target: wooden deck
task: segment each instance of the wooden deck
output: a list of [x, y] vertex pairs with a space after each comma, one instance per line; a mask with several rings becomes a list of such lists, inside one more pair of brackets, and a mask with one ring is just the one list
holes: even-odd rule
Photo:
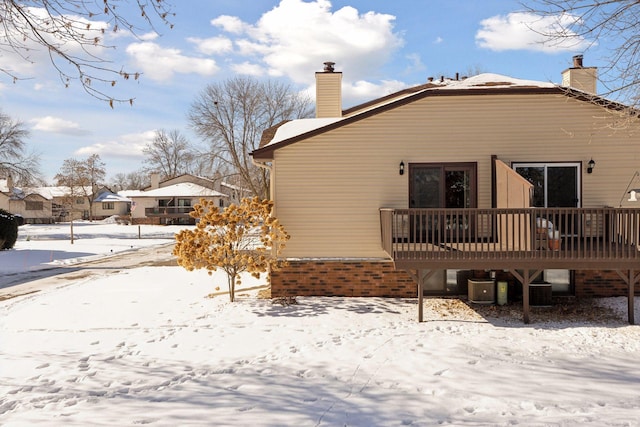
[[640, 279], [640, 260], [640, 209], [614, 208], [525, 208], [521, 209], [380, 209], [382, 246], [398, 269], [408, 271], [418, 283], [420, 299], [422, 284], [433, 271], [441, 269], [464, 269], [509, 270], [523, 283], [523, 298], [525, 322], [529, 320], [528, 286], [533, 278], [544, 269], [601, 270], [615, 270], [629, 287], [629, 321], [633, 324], [633, 300], [635, 283]]

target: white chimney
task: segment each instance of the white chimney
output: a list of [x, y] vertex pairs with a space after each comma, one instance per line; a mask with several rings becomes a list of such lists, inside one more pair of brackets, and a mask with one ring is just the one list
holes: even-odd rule
[[159, 188], [160, 180], [160, 174], [156, 172], [152, 172], [150, 176], [151, 184], [151, 189], [155, 189]]
[[592, 94], [596, 94], [597, 90], [596, 86], [597, 80], [597, 67], [583, 67], [583, 55], [575, 55], [573, 58], [573, 67], [567, 69], [562, 72], [562, 87], [569, 87], [583, 91]]
[[316, 118], [325, 118], [342, 117], [341, 89], [342, 73], [334, 71], [335, 62], [324, 62], [325, 66], [323, 72], [316, 72]]

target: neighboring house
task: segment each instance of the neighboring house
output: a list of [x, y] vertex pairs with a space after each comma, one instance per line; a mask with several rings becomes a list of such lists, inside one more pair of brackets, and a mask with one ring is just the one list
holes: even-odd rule
[[23, 217], [25, 223], [51, 223], [55, 221], [52, 215], [52, 198], [46, 194], [41, 193], [38, 189], [22, 189], [14, 186], [10, 177], [6, 179], [0, 179], [0, 208], [4, 209], [15, 215]]
[[93, 198], [90, 186], [80, 190], [71, 191], [69, 187], [65, 186], [42, 186], [44, 187], [24, 188], [24, 193], [38, 194], [50, 201], [51, 205], [51, 215], [54, 222], [60, 222], [83, 219], [87, 221], [90, 217], [90, 207], [89, 198], [83, 194], [88, 194]]
[[14, 187], [10, 179], [0, 179], [0, 207], [12, 213], [23, 217], [25, 223], [32, 224], [49, 223], [83, 219], [91, 219], [90, 210], [92, 205], [93, 214], [92, 219], [99, 220], [115, 215], [126, 216], [129, 211], [130, 200], [115, 194], [106, 188], [96, 189], [94, 203], [90, 204], [89, 197], [93, 197], [89, 188], [84, 189], [90, 196], [85, 196], [78, 194], [72, 196], [68, 187], [62, 186], [27, 187], [22, 188]]
[[[341, 105], [341, 73], [333, 71], [332, 63], [316, 75], [316, 118], [289, 121], [265, 132], [266, 140], [252, 154], [254, 160], [271, 169], [271, 191], [275, 214], [291, 236], [283, 255], [290, 261], [287, 267], [271, 274], [272, 295], [329, 295], [406, 297], [417, 296], [468, 294], [467, 278], [486, 274], [508, 283], [509, 297], [522, 293], [525, 322], [529, 321], [529, 307], [539, 280], [545, 301], [547, 289], [555, 295], [598, 296], [628, 295], [632, 304], [640, 269], [640, 256], [638, 251], [640, 210], [628, 198], [630, 189], [640, 188], [640, 125], [633, 119], [617, 127], [625, 118], [623, 106], [596, 96], [596, 68], [582, 66], [582, 56], [576, 56], [572, 67], [563, 72], [563, 86], [484, 73], [464, 80], [435, 80], [343, 111]], [[628, 320], [634, 321], [632, 308]]]
[[49, 224], [55, 222], [54, 216], [52, 214], [52, 199], [37, 191], [28, 191], [22, 192], [19, 188], [15, 188], [9, 203], [9, 210], [12, 214], [22, 216], [25, 224]]
[[192, 183], [220, 192], [228, 197], [222, 199], [223, 204], [219, 207], [226, 207], [232, 204], [241, 202], [242, 198], [251, 196], [248, 191], [238, 186], [233, 185], [223, 181], [220, 179], [212, 179], [196, 176], [189, 174], [185, 174], [169, 179], [162, 181], [159, 180], [159, 174], [155, 173], [151, 175], [151, 186], [143, 190], [146, 191], [156, 188], [161, 188], [180, 183]]
[[212, 188], [216, 185], [213, 181], [203, 178], [186, 175], [160, 182], [156, 174], [152, 174], [152, 186], [140, 191], [122, 191], [118, 194], [131, 200], [131, 219], [134, 224], [195, 224], [195, 219], [190, 217], [189, 213], [193, 210], [193, 206], [199, 202], [201, 198], [214, 201], [217, 206], [223, 208], [229, 205], [230, 196]]
[[97, 219], [105, 219], [113, 216], [128, 217], [130, 214], [131, 199], [118, 194], [113, 193], [106, 189], [101, 189], [94, 200], [93, 207], [93, 216]]

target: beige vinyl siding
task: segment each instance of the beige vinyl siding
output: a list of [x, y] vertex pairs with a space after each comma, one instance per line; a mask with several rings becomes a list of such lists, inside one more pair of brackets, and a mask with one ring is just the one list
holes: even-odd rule
[[[627, 128], [614, 132], [610, 127], [612, 115], [601, 108], [563, 95], [529, 95], [436, 96], [426, 98], [284, 147], [275, 151], [273, 182], [275, 186], [274, 197], [277, 215], [292, 236], [284, 254], [289, 257], [319, 257], [360, 258], [385, 256], [380, 246], [379, 207], [408, 208], [409, 163], [452, 162], [477, 162], [478, 184], [478, 207], [491, 208], [491, 154], [506, 162], [583, 162], [582, 200], [585, 207], [617, 206], [621, 196], [634, 172], [640, 168], [638, 135], [637, 128]], [[593, 174], [585, 174], [586, 163], [591, 157], [597, 162]], [[404, 161], [408, 171], [402, 176], [398, 174], [399, 161]]]

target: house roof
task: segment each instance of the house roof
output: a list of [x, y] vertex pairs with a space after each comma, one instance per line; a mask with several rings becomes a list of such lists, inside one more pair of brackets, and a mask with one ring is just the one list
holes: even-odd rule
[[250, 154], [257, 160], [273, 160], [273, 152], [277, 149], [365, 118], [415, 101], [430, 96], [492, 95], [499, 94], [536, 94], [540, 93], [559, 94], [582, 100], [596, 103], [605, 107], [619, 110], [627, 107], [620, 104], [571, 88], [561, 87], [549, 82], [518, 79], [498, 74], [485, 73], [462, 80], [443, 79], [400, 91], [345, 110], [342, 117], [332, 118], [322, 118], [300, 119], [278, 124], [264, 133], [274, 135], [270, 141], [263, 141], [261, 146]]
[[180, 183], [146, 191], [122, 191], [117, 194], [129, 198], [150, 197], [228, 197], [227, 195], [217, 191], [192, 183]]
[[131, 200], [130, 199], [119, 194], [116, 194], [109, 192], [106, 191], [101, 193], [93, 200], [96, 202], [131, 202]]
[[[45, 198], [49, 200], [56, 198], [68, 197], [71, 194], [70, 187], [66, 186], [49, 186], [45, 187], [24, 188], [23, 190], [25, 194], [38, 194]], [[81, 194], [76, 194], [74, 195], [80, 197], [86, 194], [91, 194], [92, 190], [91, 186], [86, 186], [83, 191], [85, 192]]]

